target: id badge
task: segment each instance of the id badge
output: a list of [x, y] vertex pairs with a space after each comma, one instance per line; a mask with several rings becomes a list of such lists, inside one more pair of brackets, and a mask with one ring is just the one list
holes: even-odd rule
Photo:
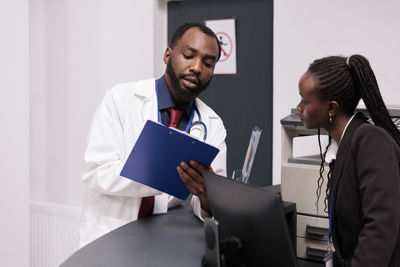
[[327, 253], [325, 259], [325, 267], [333, 267], [333, 251], [332, 253], [331, 251]]

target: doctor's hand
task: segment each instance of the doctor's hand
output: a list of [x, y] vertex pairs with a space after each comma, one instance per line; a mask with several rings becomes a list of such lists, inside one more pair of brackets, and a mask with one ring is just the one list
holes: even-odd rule
[[204, 179], [200, 171], [207, 170], [213, 172], [211, 167], [207, 168], [197, 162], [192, 160], [189, 164], [185, 162], [181, 162], [177, 169], [181, 179], [191, 193], [199, 197], [202, 209], [211, 215], [211, 211], [210, 209], [206, 192], [205, 184]]

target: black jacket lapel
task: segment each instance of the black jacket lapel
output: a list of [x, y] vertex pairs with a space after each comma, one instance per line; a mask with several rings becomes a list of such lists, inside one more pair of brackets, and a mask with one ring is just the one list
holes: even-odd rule
[[[347, 152], [350, 145], [352, 137], [354, 133], [361, 124], [366, 121], [366, 117], [362, 113], [358, 112], [352, 120], [348, 126], [342, 139], [339, 146], [333, 170], [331, 172], [331, 187], [329, 196], [333, 195], [332, 196], [333, 205], [332, 206], [332, 216], [333, 236], [337, 238], [335, 234], [335, 229], [337, 229], [335, 226], [335, 212], [336, 197], [339, 183], [342, 176], [343, 169], [346, 162], [351, 155]], [[339, 245], [341, 242], [340, 240], [336, 240]]]

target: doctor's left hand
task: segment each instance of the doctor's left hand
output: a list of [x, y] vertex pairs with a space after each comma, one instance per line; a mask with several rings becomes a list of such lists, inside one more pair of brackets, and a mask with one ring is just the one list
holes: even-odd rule
[[207, 168], [197, 162], [192, 160], [189, 164], [185, 162], [181, 162], [177, 169], [181, 179], [191, 193], [199, 197], [201, 205], [201, 208], [205, 211], [210, 214], [211, 212], [209, 205], [207, 196], [206, 191], [204, 179], [200, 171], [207, 170], [213, 172], [211, 167]]

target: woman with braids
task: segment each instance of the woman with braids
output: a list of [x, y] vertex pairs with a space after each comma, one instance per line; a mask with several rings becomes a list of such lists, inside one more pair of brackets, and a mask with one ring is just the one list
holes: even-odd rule
[[[336, 159], [330, 166], [327, 195], [330, 218], [330, 226], [335, 252], [333, 261], [335, 266], [343, 266], [362, 267], [400, 266], [400, 175], [399, 171], [400, 155], [400, 134], [391, 119], [383, 101], [373, 72], [366, 58], [359, 55], [354, 55], [348, 58], [340, 57], [327, 57], [314, 61], [299, 81], [299, 90], [301, 101], [297, 107], [301, 118], [307, 128], [324, 128], [329, 134], [331, 141], [338, 144]], [[375, 125], [369, 124], [362, 113], [355, 113], [355, 109], [361, 97]]]

